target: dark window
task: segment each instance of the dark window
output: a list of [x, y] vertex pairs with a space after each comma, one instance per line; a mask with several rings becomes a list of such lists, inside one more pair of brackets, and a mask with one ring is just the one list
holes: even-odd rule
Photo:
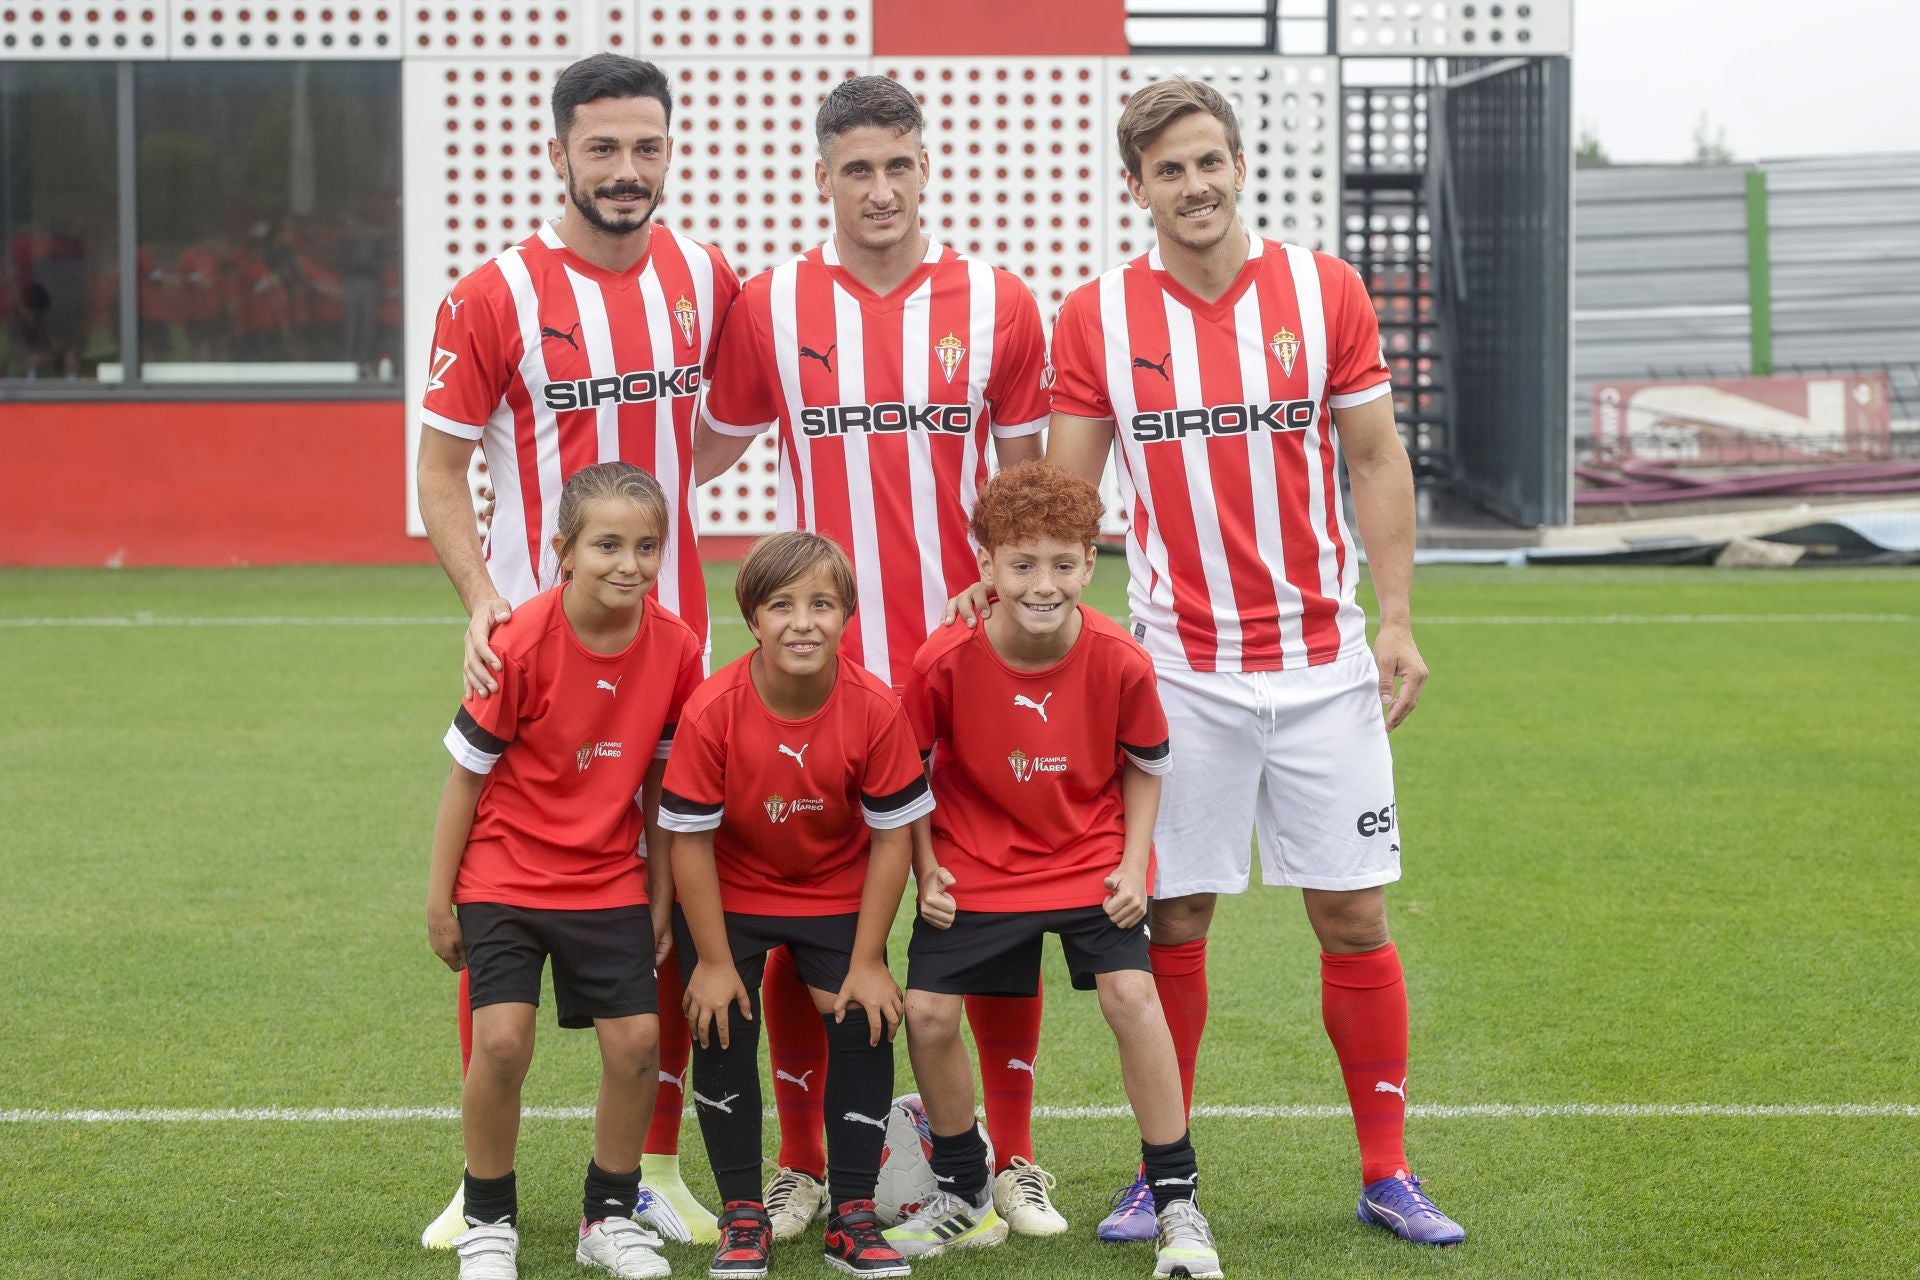
[[394, 62], [180, 63], [139, 63], [135, 68], [141, 377], [145, 382], [392, 382], [400, 352], [399, 193], [400, 181], [399, 64]]
[[0, 377], [69, 380], [98, 378], [100, 365], [119, 361], [119, 255], [115, 67], [112, 63], [0, 63], [0, 246], [0, 298], [5, 326], [0, 331]]

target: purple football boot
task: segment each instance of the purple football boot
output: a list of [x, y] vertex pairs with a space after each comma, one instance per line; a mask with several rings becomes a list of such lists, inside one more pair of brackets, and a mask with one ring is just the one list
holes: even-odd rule
[[1157, 1238], [1158, 1222], [1152, 1194], [1143, 1172], [1134, 1182], [1116, 1191], [1111, 1199], [1112, 1211], [1097, 1225], [1098, 1240], [1115, 1243], [1150, 1242]]
[[1366, 1185], [1358, 1202], [1357, 1215], [1360, 1222], [1382, 1227], [1411, 1243], [1445, 1246], [1460, 1245], [1466, 1237], [1465, 1229], [1441, 1212], [1421, 1189], [1420, 1178], [1403, 1172]]

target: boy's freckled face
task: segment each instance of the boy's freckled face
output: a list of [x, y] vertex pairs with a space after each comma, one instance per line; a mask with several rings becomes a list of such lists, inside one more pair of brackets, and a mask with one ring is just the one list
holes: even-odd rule
[[803, 679], [817, 674], [834, 664], [847, 621], [846, 607], [826, 568], [816, 568], [781, 587], [756, 607], [750, 625], [768, 669], [790, 678]]
[[1093, 573], [1095, 553], [1091, 547], [1037, 536], [980, 552], [982, 577], [1001, 599], [997, 609], [1005, 609], [1008, 619], [1017, 630], [1037, 639], [1055, 634], [1069, 622]]

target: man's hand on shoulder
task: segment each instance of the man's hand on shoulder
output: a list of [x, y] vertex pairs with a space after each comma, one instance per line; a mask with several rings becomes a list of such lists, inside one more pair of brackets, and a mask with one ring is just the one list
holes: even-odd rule
[[502, 598], [496, 596], [477, 602], [465, 634], [463, 676], [466, 695], [482, 694], [490, 695], [498, 691], [498, 683], [491, 673], [501, 670], [502, 663], [488, 645], [491, 631], [511, 616], [511, 606]]
[[970, 585], [950, 600], [943, 612], [940, 625], [944, 627], [954, 624], [956, 618], [964, 617], [967, 626], [972, 629], [978, 621], [990, 617], [991, 599], [988, 586], [983, 582], [977, 582]]
[[1376, 634], [1373, 648], [1380, 681], [1380, 693], [1387, 731], [1392, 732], [1415, 708], [1430, 673], [1414, 641], [1409, 624], [1403, 622], [1381, 623]]

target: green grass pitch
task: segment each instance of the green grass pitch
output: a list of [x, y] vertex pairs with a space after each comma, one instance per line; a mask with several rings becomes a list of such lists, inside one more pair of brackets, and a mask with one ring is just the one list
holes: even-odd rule
[[[1437, 1200], [1470, 1229], [1464, 1249], [1423, 1252], [1353, 1221], [1358, 1164], [1331, 1051], [1319, 1026], [1316, 954], [1294, 893], [1258, 890], [1223, 904], [1212, 950], [1213, 1004], [1198, 1086], [1202, 1105], [1266, 1110], [1196, 1118], [1204, 1191], [1230, 1276], [1912, 1276], [1920, 1256], [1909, 1176], [1920, 1133], [1920, 830], [1915, 818], [1920, 576], [1907, 571], [1756, 572], [1443, 569], [1417, 575], [1418, 638], [1435, 675], [1420, 710], [1394, 739], [1407, 874], [1388, 896], [1414, 1009], [1409, 1150]], [[421, 912], [428, 834], [447, 759], [438, 742], [456, 698], [457, 628], [367, 620], [446, 617], [455, 602], [435, 569], [0, 573], [1, 956], [7, 997], [0, 1027], [0, 1277], [453, 1277], [453, 1260], [414, 1245], [460, 1172], [458, 1125], [449, 1119], [216, 1120], [208, 1108], [443, 1108], [457, 1102], [451, 979], [426, 947]], [[1095, 1245], [1090, 1232], [1137, 1150], [1128, 1120], [1046, 1118], [1035, 1131], [1074, 1234], [921, 1264], [919, 1276], [1148, 1277], [1149, 1250]], [[581, 1119], [531, 1119], [522, 1131], [523, 1276], [567, 1278], [589, 1128]], [[1114, 1052], [1091, 998], [1070, 992], [1053, 948], [1037, 1101], [1054, 1109], [1121, 1103]], [[571, 1108], [592, 1100], [592, 1038], [542, 1025], [527, 1104]], [[830, 1276], [815, 1251], [795, 1245], [775, 1254], [777, 1276]], [[358, 619], [350, 625], [154, 625], [155, 619]], [[1123, 567], [1110, 557], [1090, 599], [1119, 613]], [[87, 1122], [84, 1110], [170, 1108], [186, 1115]], [[707, 1185], [692, 1116], [683, 1138], [692, 1185]], [[716, 629], [716, 662], [746, 646], [736, 620]], [[677, 1276], [704, 1276], [705, 1250], [672, 1250]], [[143, 626], [21, 624], [81, 616], [141, 619]], [[717, 617], [728, 618], [728, 565], [715, 573]]]

